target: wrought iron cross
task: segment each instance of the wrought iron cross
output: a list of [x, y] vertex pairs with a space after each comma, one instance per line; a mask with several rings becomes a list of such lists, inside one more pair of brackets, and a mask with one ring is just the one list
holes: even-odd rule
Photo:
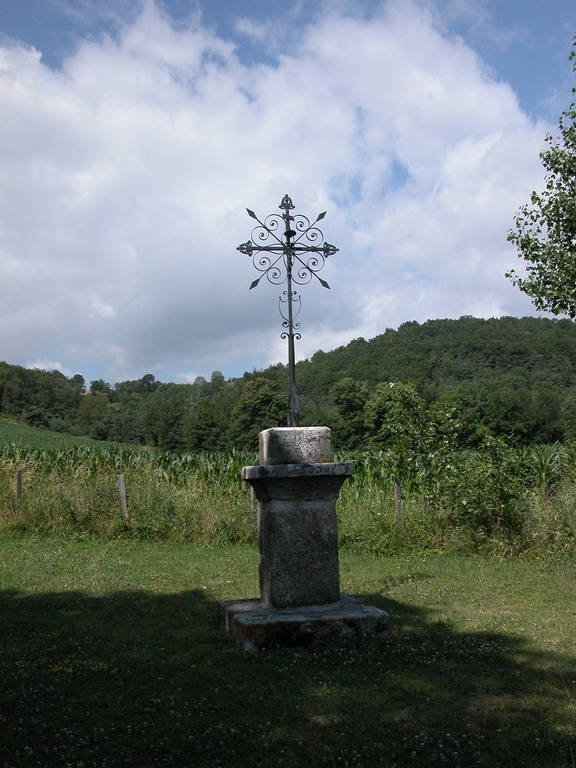
[[279, 207], [283, 214], [271, 214], [262, 222], [251, 209], [247, 209], [248, 215], [258, 222], [251, 234], [251, 239], [236, 248], [251, 257], [255, 268], [262, 273], [249, 287], [254, 289], [264, 276], [274, 285], [286, 284], [286, 289], [279, 298], [279, 308], [285, 330], [280, 337], [288, 339], [289, 402], [287, 421], [288, 426], [299, 426], [300, 409], [295, 377], [295, 340], [301, 338], [296, 320], [301, 308], [301, 297], [292, 286], [308, 284], [314, 276], [324, 288], [330, 289], [328, 283], [316, 274], [323, 268], [328, 256], [335, 254], [339, 249], [323, 240], [323, 232], [315, 225], [325, 217], [326, 212], [320, 213], [314, 222], [301, 214], [291, 215], [294, 206], [290, 197], [285, 195]]

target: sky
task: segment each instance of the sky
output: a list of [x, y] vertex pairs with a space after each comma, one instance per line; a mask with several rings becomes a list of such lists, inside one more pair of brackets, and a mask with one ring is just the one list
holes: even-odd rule
[[320, 275], [332, 286], [328, 292], [316, 281], [302, 287], [300, 359], [416, 319], [536, 315], [532, 302], [503, 276], [508, 269], [523, 267], [506, 237], [519, 207], [544, 183], [539, 155], [547, 133], [557, 134], [558, 116], [570, 105], [575, 77], [568, 57], [576, 27], [574, 0], [123, 0], [0, 0], [0, 360], [116, 382], [152, 373], [160, 380], [185, 382], [219, 369], [227, 377], [288, 359], [278, 309], [279, 288], [262, 281], [254, 291], [247, 290], [258, 274], [248, 256], [235, 250], [253, 231], [246, 207], [264, 218], [289, 194], [297, 212], [313, 219], [322, 211], [324, 238], [338, 247]]

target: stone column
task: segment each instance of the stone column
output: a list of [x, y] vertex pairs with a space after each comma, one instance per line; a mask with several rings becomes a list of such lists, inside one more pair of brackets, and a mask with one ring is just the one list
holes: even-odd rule
[[330, 604], [340, 601], [336, 504], [342, 483], [353, 473], [353, 463], [331, 463], [330, 430], [325, 427], [313, 428], [279, 428], [266, 430], [260, 434], [260, 466], [243, 468], [242, 478], [253, 487], [258, 503], [258, 528], [261, 559], [259, 569], [262, 606], [278, 609]]
[[223, 601], [220, 606], [222, 619], [229, 634], [247, 649], [254, 650], [277, 645], [293, 645], [336, 634], [382, 633], [387, 630], [389, 617], [386, 613], [340, 593], [336, 504], [342, 483], [353, 474], [353, 462], [331, 462], [330, 430], [326, 427], [292, 428], [270, 428], [260, 433], [260, 466], [243, 467], [242, 479], [251, 484], [258, 502], [258, 536], [260, 552], [260, 600]]

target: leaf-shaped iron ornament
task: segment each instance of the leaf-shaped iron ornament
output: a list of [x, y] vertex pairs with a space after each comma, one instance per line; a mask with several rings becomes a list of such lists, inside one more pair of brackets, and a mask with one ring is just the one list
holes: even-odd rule
[[286, 289], [280, 298], [280, 310], [285, 330], [280, 335], [288, 340], [288, 364], [290, 380], [288, 418], [288, 426], [299, 426], [300, 413], [295, 378], [295, 339], [301, 338], [297, 330], [300, 325], [294, 321], [300, 309], [301, 297], [292, 286], [308, 284], [315, 278], [323, 288], [330, 289], [330, 285], [316, 274], [323, 268], [328, 257], [340, 250], [323, 239], [323, 232], [315, 225], [326, 217], [326, 211], [319, 214], [313, 223], [306, 217], [300, 214], [292, 215], [295, 205], [286, 193], [280, 204], [281, 214], [272, 213], [262, 222], [253, 211], [247, 208], [247, 214], [259, 224], [252, 229], [251, 239], [238, 246], [237, 250], [251, 258], [254, 266], [262, 274], [250, 284], [250, 290], [256, 287], [264, 276], [273, 285], [286, 284]]

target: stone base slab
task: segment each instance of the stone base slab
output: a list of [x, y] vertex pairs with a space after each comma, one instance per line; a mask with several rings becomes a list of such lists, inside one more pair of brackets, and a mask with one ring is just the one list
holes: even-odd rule
[[364, 605], [360, 600], [343, 594], [339, 602], [327, 605], [278, 610], [263, 607], [259, 599], [232, 600], [221, 602], [219, 606], [221, 620], [229, 636], [238, 644], [250, 651], [264, 650], [276, 647], [307, 645], [317, 640], [322, 640], [334, 637], [352, 637], [381, 636], [387, 633], [390, 619], [389, 614], [372, 606]]

